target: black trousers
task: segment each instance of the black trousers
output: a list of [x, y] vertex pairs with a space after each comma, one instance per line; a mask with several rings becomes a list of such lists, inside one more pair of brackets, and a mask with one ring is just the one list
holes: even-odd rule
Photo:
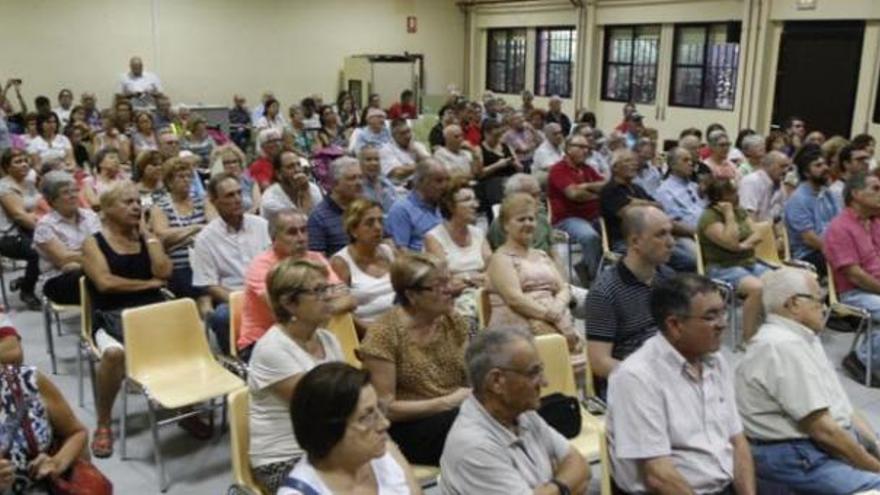
[[46, 281], [43, 288], [44, 293], [50, 301], [57, 304], [70, 305], [80, 305], [79, 279], [82, 275], [82, 271], [78, 270], [63, 273]]
[[4, 236], [0, 237], [0, 255], [13, 259], [26, 261], [26, 267], [24, 276], [20, 286], [22, 294], [33, 294], [36, 283], [39, 275], [38, 256], [37, 252], [33, 249], [32, 244], [33, 232], [19, 227], [17, 227]]
[[409, 462], [415, 464], [438, 466], [443, 449], [446, 437], [458, 413], [458, 408], [415, 420], [393, 423], [388, 432]]

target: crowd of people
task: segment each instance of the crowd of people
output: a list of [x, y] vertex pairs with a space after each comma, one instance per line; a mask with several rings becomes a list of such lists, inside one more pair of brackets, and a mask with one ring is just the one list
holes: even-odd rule
[[[488, 92], [478, 101], [451, 92], [424, 144], [414, 136], [411, 122], [420, 116], [412, 90], [387, 108], [375, 94], [364, 109], [345, 91], [332, 104], [313, 94], [285, 109], [270, 91], [251, 109], [242, 95], [234, 96], [227, 133], [184, 106], [174, 106], [159, 80], [134, 56], [108, 109], [100, 109], [95, 94], [60, 90], [57, 107], [41, 95], [30, 113], [17, 78], [0, 87], [0, 255], [27, 263], [23, 275], [9, 284], [29, 309], [40, 309], [42, 296], [58, 304], [80, 304], [79, 279], [84, 275], [93, 309], [94, 340], [101, 354], [96, 380], [97, 418], [89, 449], [96, 458], [113, 456], [112, 408], [125, 374], [121, 311], [179, 296], [196, 300], [219, 354], [234, 352], [246, 364], [250, 402], [250, 462], [255, 478], [268, 494], [348, 493], [356, 485], [374, 493], [420, 493], [410, 464], [440, 466], [442, 493], [584, 493], [591, 474], [583, 456], [537, 413], [545, 379], [533, 336], [564, 335], [578, 381], [588, 366], [600, 397], [608, 400], [607, 433], [615, 489], [622, 493], [754, 493], [763, 482], [803, 493], [848, 493], [880, 487], [880, 451], [875, 434], [851, 405], [817, 337], [827, 321], [819, 282], [831, 276], [842, 301], [865, 309], [880, 322], [880, 178], [871, 135], [827, 137], [796, 116], [764, 137], [751, 129], [690, 128], [662, 146], [633, 104], [624, 105], [623, 122], [603, 133], [590, 110], [568, 117], [558, 96], [539, 109], [528, 92], [518, 106]], [[21, 388], [37, 434], [40, 454], [14, 434], [9, 458], [0, 460], [0, 489], [28, 487], [65, 471], [87, 448], [88, 434], [49, 379], [22, 362], [14, 327], [0, 327], [2, 422], [21, 421]], [[741, 362], [732, 367], [718, 351], [729, 318], [720, 286], [732, 288], [742, 303]], [[362, 369], [347, 366], [341, 342], [326, 327], [330, 317], [352, 314]], [[861, 340], [843, 364], [856, 379], [880, 365], [880, 341]], [[771, 266], [755, 254], [767, 233], [808, 269]], [[243, 292], [240, 330], [230, 339], [230, 295]], [[190, 416], [179, 424], [197, 439], [212, 433], [203, 418]], [[568, 237], [572, 271], [558, 254], [559, 230]]]

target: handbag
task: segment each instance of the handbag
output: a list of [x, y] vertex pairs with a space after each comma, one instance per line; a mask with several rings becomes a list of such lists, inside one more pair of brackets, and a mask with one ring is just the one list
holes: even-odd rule
[[580, 406], [576, 398], [567, 396], [560, 393], [554, 393], [542, 398], [540, 406], [537, 411], [540, 416], [552, 427], [565, 437], [570, 439], [579, 435], [581, 430], [581, 423], [582, 419]]
[[[67, 471], [60, 476], [47, 480], [48, 492], [52, 495], [113, 495], [113, 484], [92, 463], [82, 458], [78, 458], [72, 462]], [[29, 456], [35, 459], [40, 452], [29, 416], [26, 412], [26, 407], [21, 387], [20, 378], [12, 372], [8, 365], [3, 371], [15, 401], [17, 410], [23, 411], [21, 426], [28, 445]]]

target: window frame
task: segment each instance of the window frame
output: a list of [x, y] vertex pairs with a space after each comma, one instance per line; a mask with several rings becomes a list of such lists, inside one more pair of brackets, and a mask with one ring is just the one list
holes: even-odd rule
[[[486, 30], [486, 54], [485, 77], [484, 89], [499, 94], [519, 94], [526, 89], [526, 71], [528, 40], [528, 27], [503, 27], [501, 28], [490, 28]], [[505, 41], [504, 70], [505, 77], [504, 80], [504, 88], [500, 89], [491, 86], [491, 66], [503, 60], [492, 58], [493, 34], [504, 32], [506, 37]], [[525, 41], [521, 69], [522, 73], [521, 78], [522, 87], [518, 89], [513, 88], [509, 77], [514, 71], [516, 64], [511, 64], [513, 51], [512, 46], [512, 40], [515, 34], [519, 34], [521, 31]]]
[[[723, 111], [735, 111], [737, 103], [735, 92], [732, 108], [721, 108], [716, 106], [708, 107], [704, 105], [706, 90], [706, 75], [708, 71], [708, 66], [710, 50], [709, 37], [713, 26], [729, 26], [737, 23], [740, 30], [740, 41], [736, 42], [739, 47], [736, 64], [736, 80], [739, 76], [739, 58], [741, 54], [741, 33], [742, 25], [741, 21], [729, 21], [725, 22], [674, 23], [673, 49], [669, 83], [668, 106], [675, 107]], [[699, 103], [695, 105], [677, 102], [675, 97], [676, 87], [675, 89], [676, 76], [679, 69], [694, 69], [698, 67], [701, 71], [701, 78]], [[695, 28], [703, 28], [703, 55], [701, 64], [680, 64], [678, 49], [682, 30], [686, 28]]]
[[[555, 95], [561, 98], [572, 98], [574, 91], [574, 75], [577, 47], [577, 25], [556, 25], [554, 26], [541, 26], [535, 27], [535, 58], [533, 92], [535, 96], [549, 97]], [[546, 71], [543, 75], [549, 87], [550, 75], [552, 66], [568, 66], [568, 93], [555, 92], [549, 91], [543, 92], [539, 91], [542, 73], [541, 34], [553, 32], [554, 31], [566, 31], [570, 33], [569, 39], [570, 47], [569, 56], [567, 61], [556, 61], [552, 60], [551, 51], [548, 46], [547, 60], [544, 63]], [[552, 43], [552, 39], [548, 43]]]
[[[605, 25], [603, 38], [601, 86], [600, 100], [604, 101], [628, 103], [632, 102], [644, 105], [657, 105], [658, 89], [657, 82], [659, 78], [660, 47], [662, 43], [662, 24], [626, 24], [622, 25]], [[634, 101], [632, 88], [635, 71], [634, 49], [631, 54], [629, 63], [617, 62], [611, 62], [609, 56], [611, 36], [613, 31], [626, 29], [630, 31], [630, 41], [635, 42], [639, 29], [643, 30], [647, 28], [657, 28], [658, 34], [657, 55], [654, 61], [654, 96], [653, 101], [648, 102]], [[621, 67], [629, 67], [629, 98], [613, 98], [607, 96], [608, 82], [607, 77], [610, 66]]]

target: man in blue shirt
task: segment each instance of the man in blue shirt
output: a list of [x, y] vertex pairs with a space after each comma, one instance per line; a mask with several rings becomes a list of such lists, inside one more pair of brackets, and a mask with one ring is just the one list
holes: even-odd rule
[[413, 177], [414, 189], [408, 196], [398, 199], [392, 206], [387, 215], [385, 229], [397, 248], [418, 251], [423, 249], [423, 235], [440, 223], [442, 218], [437, 205], [446, 188], [449, 178], [449, 174], [444, 165], [430, 157], [417, 163]]
[[814, 144], [806, 144], [796, 153], [794, 160], [801, 182], [785, 205], [785, 223], [788, 234], [792, 257], [812, 263], [820, 274], [825, 275], [826, 263], [823, 254], [824, 247], [823, 234], [827, 226], [842, 208], [828, 188], [830, 169], [823, 157], [821, 148]]
[[309, 250], [320, 252], [329, 258], [347, 245], [349, 240], [343, 224], [343, 216], [345, 208], [353, 201], [362, 196], [362, 175], [360, 165], [356, 159], [349, 157], [341, 157], [332, 162], [330, 168], [333, 184], [331, 192], [310, 212], [307, 226], [309, 241]]
[[694, 169], [694, 162], [691, 154], [688, 150], [676, 147], [668, 151], [669, 174], [657, 190], [656, 197], [666, 213], [673, 221], [694, 231], [696, 230], [697, 223], [706, 205], [706, 201], [700, 196], [698, 184], [692, 180]]

